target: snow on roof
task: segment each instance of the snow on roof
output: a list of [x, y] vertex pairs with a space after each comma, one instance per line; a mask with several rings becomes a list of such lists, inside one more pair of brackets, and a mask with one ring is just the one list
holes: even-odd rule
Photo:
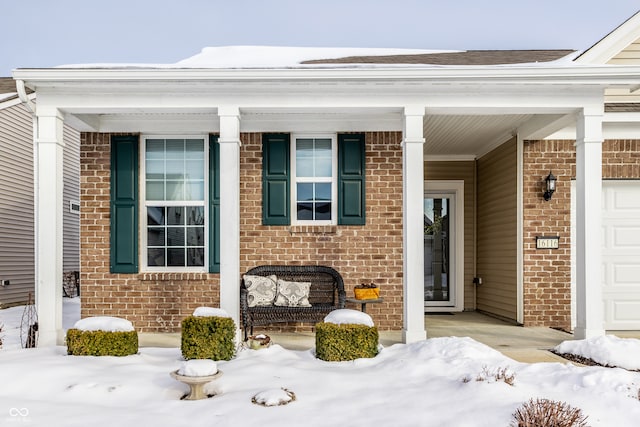
[[12, 98], [16, 96], [17, 96], [17, 92], [11, 92], [9, 93], [0, 93], [0, 102], [2, 102], [4, 100]]
[[[334, 48], [300, 47], [248, 46], [223, 46], [221, 47], [205, 47], [200, 53], [172, 64], [149, 64], [137, 63], [121, 64], [107, 63], [62, 65], [56, 68], [144, 68], [233, 69], [300, 68], [373, 67], [379, 66], [390, 67], [461, 65], [484, 65], [517, 64], [573, 60], [574, 50], [516, 50], [494, 51], [466, 51], [380, 48]], [[484, 61], [479, 59], [488, 58]]]

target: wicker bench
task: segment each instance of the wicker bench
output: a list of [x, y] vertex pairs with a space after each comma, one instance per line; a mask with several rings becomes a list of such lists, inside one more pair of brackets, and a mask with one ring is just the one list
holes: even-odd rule
[[282, 280], [301, 282], [311, 282], [309, 301], [312, 307], [266, 306], [248, 307], [248, 292], [243, 278], [240, 289], [240, 302], [242, 319], [245, 341], [247, 338], [247, 329], [253, 336], [253, 327], [263, 325], [288, 322], [315, 323], [322, 321], [327, 314], [336, 309], [344, 308], [346, 300], [343, 280], [340, 274], [333, 268], [324, 266], [307, 266], [293, 265], [291, 266], [261, 266], [255, 267], [246, 272], [246, 275], [268, 276], [273, 275]]

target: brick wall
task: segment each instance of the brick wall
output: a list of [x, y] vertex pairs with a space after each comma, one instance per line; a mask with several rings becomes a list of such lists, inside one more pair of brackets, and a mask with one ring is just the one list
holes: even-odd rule
[[[571, 280], [570, 223], [571, 180], [575, 178], [575, 141], [559, 140], [547, 140], [545, 141], [526, 141], [524, 145], [523, 163], [524, 171], [523, 205], [524, 213], [524, 325], [529, 326], [545, 326], [556, 327], [568, 330], [571, 326], [570, 287]], [[611, 179], [640, 178], [640, 140], [610, 140], [603, 143], [603, 179]], [[544, 179], [550, 171], [558, 178], [557, 189], [551, 201], [545, 202], [543, 198]], [[559, 236], [559, 249], [536, 250], [535, 245], [535, 236]]]
[[[241, 215], [240, 249], [241, 253], [241, 272], [261, 264], [315, 264], [333, 266], [344, 278], [347, 296], [353, 296], [353, 287], [363, 281], [369, 282], [373, 281], [380, 286], [384, 303], [368, 305], [367, 310], [380, 330], [402, 329], [402, 167], [401, 132], [376, 132], [366, 134], [366, 226], [265, 226], [261, 225], [262, 170], [261, 133], [242, 134], [240, 203]], [[310, 326], [298, 326], [298, 329], [309, 330]], [[347, 308], [360, 308], [354, 305]]]
[[[335, 268], [343, 275], [348, 296], [353, 295], [352, 287], [363, 281], [373, 281], [380, 286], [385, 303], [368, 305], [367, 309], [380, 329], [402, 329], [402, 168], [401, 133], [397, 132], [366, 133], [366, 187], [367, 225], [318, 227], [300, 226], [261, 226], [262, 171], [261, 134], [241, 134], [241, 225], [241, 272], [260, 264], [324, 264]], [[202, 273], [163, 273], [109, 274], [109, 260], [110, 134], [84, 133], [81, 138], [81, 255], [82, 317], [105, 315], [128, 318], [140, 332], [179, 332], [180, 321], [200, 305], [219, 306], [219, 275]], [[309, 329], [311, 326], [287, 325], [286, 328]]]
[[81, 135], [81, 172], [80, 176], [81, 196], [80, 241], [81, 263], [81, 316], [116, 316], [131, 320], [138, 332], [179, 332], [181, 320], [193, 312], [200, 305], [219, 306], [219, 275], [202, 273], [161, 273], [109, 274], [110, 186], [110, 134], [85, 133]]

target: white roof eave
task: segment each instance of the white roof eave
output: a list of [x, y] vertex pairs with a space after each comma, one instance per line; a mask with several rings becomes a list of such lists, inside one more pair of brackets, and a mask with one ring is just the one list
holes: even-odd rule
[[618, 66], [611, 65], [601, 66], [548, 66], [534, 64], [530, 66], [501, 66], [481, 67], [475, 66], [453, 67], [401, 67], [340, 68], [230, 69], [123, 68], [65, 69], [60, 68], [38, 69], [17, 69], [13, 71], [13, 79], [25, 81], [26, 85], [31, 88], [60, 86], [81, 83], [95, 85], [124, 82], [129, 85], [160, 86], [169, 82], [204, 82], [208, 81], [231, 82], [261, 81], [270, 83], [300, 81], [384, 81], [391, 83], [407, 81], [460, 82], [470, 83], [477, 82], [516, 83], [537, 82], [550, 84], [557, 83], [602, 84], [640, 84], [640, 66]]

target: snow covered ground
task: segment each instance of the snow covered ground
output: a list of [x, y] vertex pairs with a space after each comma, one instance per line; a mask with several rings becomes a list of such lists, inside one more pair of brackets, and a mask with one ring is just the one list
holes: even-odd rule
[[[0, 425], [63, 426], [262, 426], [433, 426], [508, 426], [515, 410], [531, 398], [545, 398], [565, 402], [584, 411], [590, 426], [638, 426], [640, 418], [640, 373], [617, 368], [578, 367], [568, 363], [519, 363], [470, 338], [435, 338], [409, 345], [398, 344], [383, 349], [377, 358], [335, 363], [316, 360], [312, 351], [291, 351], [277, 345], [261, 350], [240, 350], [234, 360], [217, 363], [223, 375], [204, 389], [215, 397], [198, 401], [183, 401], [179, 399], [188, 391], [186, 386], [170, 377], [169, 373], [180, 368], [183, 362], [179, 348], [141, 348], [139, 354], [120, 358], [67, 356], [65, 347], [20, 350], [17, 334], [22, 308], [0, 310], [0, 323], [4, 323], [4, 348], [0, 353]], [[640, 340], [601, 339], [567, 344], [587, 357], [607, 354], [608, 364], [621, 366], [640, 360]], [[272, 398], [281, 387], [293, 393], [297, 399], [284, 406], [263, 407], [252, 403], [252, 398], [261, 393]], [[65, 299], [65, 327], [70, 327], [77, 318], [78, 301]], [[514, 377], [513, 385], [506, 384], [497, 373], [503, 370]]]

